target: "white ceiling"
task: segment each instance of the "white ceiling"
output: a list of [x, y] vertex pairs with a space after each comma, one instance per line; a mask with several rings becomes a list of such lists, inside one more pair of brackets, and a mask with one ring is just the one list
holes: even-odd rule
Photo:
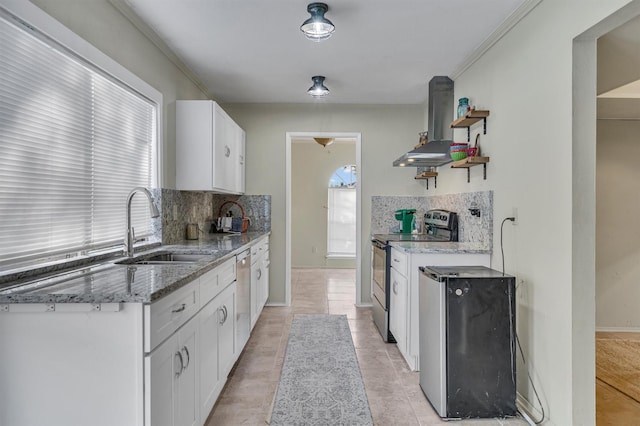
[[307, 40], [298, 28], [308, 16], [306, 0], [125, 0], [128, 5], [205, 84], [213, 98], [222, 103], [295, 103], [318, 102], [306, 94], [313, 75], [324, 75], [331, 93], [319, 102], [334, 103], [382, 104], [418, 104], [426, 101], [429, 81], [433, 75], [452, 75], [520, 6], [532, 0], [350, 0], [328, 1], [329, 11], [325, 16], [335, 24], [336, 30], [331, 39], [318, 43]]

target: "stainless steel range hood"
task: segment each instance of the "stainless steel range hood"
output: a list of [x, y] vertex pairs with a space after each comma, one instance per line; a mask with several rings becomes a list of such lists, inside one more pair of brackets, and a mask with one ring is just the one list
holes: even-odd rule
[[403, 155], [393, 162], [393, 166], [422, 167], [437, 167], [448, 163], [452, 161], [449, 154], [449, 150], [453, 137], [453, 131], [449, 125], [453, 121], [454, 107], [454, 82], [446, 76], [436, 76], [431, 79], [429, 83], [428, 114], [428, 142], [419, 146]]

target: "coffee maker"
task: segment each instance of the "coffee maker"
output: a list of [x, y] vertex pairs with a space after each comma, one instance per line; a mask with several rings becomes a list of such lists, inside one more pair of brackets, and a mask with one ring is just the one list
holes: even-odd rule
[[415, 217], [416, 209], [400, 209], [395, 211], [395, 218], [401, 222], [400, 229], [400, 233], [406, 233], [410, 234], [415, 228]]

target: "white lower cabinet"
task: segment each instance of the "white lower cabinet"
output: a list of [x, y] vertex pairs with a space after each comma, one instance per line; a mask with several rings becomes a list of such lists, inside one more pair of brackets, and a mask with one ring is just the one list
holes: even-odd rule
[[476, 265], [490, 267], [490, 254], [460, 253], [426, 253], [420, 250], [413, 252], [411, 248], [407, 248], [402, 243], [398, 248], [392, 247], [391, 255], [390, 282], [391, 286], [390, 293], [390, 320], [389, 327], [397, 342], [398, 348], [412, 371], [419, 371], [419, 281], [419, 266], [465, 266]]
[[[86, 303], [50, 304], [10, 304], [0, 315], [0, 426], [47, 425], [82, 426], [89, 424], [97, 426], [127, 425], [142, 426], [198, 426], [204, 424], [224, 385], [228, 375], [243, 348], [236, 348], [236, 260], [235, 255], [212, 270], [151, 304], [131, 303], [105, 303], [97, 305]], [[260, 297], [263, 301], [268, 293], [268, 272], [262, 271]]]
[[390, 311], [389, 328], [394, 337], [401, 352], [406, 352], [407, 344], [407, 302], [408, 282], [406, 278], [393, 268], [390, 268], [390, 305], [392, 308]]
[[269, 296], [269, 248], [268, 237], [254, 244], [251, 250], [251, 327], [253, 328]]
[[145, 403], [147, 415], [145, 421], [146, 426], [193, 426], [199, 424], [200, 418], [196, 397], [197, 393], [198, 367], [198, 323], [195, 319], [191, 319], [179, 330], [145, 357], [145, 369], [146, 373], [145, 388]]
[[200, 328], [199, 338], [200, 364], [200, 387], [199, 408], [201, 423], [205, 422], [219, 395], [226, 381], [228, 375], [237, 357], [235, 350], [235, 321], [236, 285], [234, 282], [205, 306], [197, 316]]

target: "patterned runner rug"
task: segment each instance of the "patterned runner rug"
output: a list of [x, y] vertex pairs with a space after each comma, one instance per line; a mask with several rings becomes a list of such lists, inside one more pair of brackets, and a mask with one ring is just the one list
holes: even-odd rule
[[346, 315], [304, 315], [293, 319], [280, 380], [274, 403], [270, 424], [274, 426], [331, 425], [373, 425], [372, 419]]

